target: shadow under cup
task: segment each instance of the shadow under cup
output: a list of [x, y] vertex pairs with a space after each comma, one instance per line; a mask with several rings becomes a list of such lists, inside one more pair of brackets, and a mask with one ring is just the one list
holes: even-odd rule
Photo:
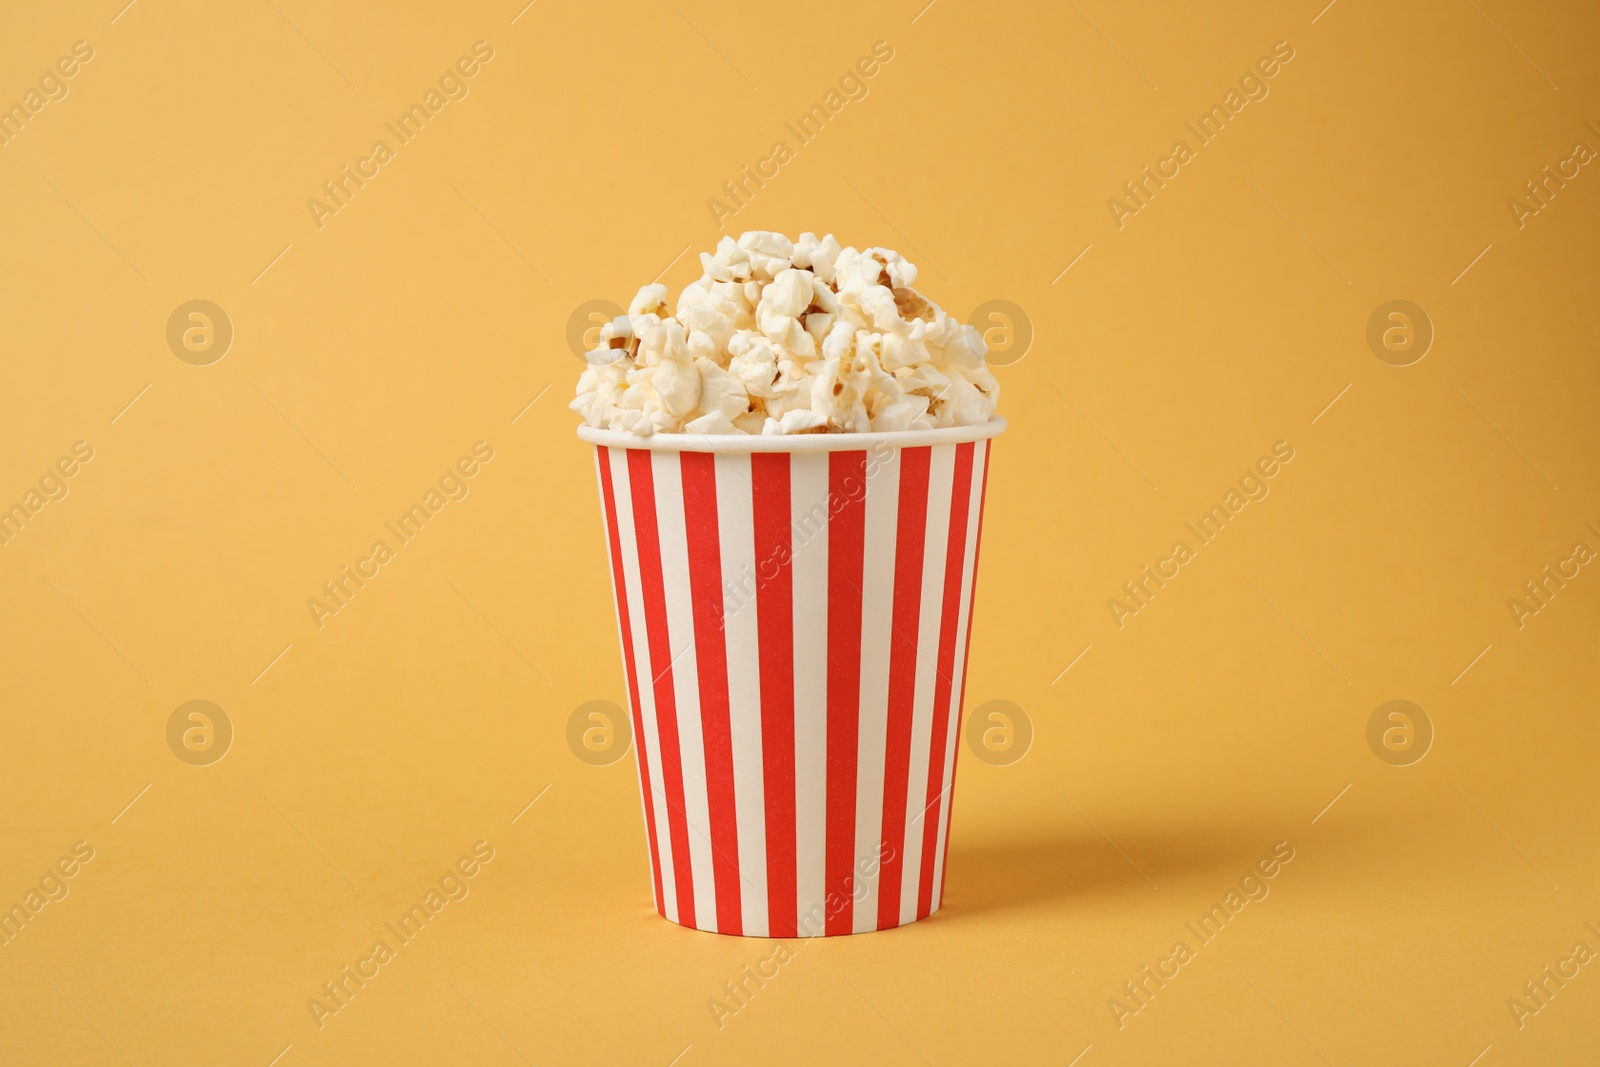
[[980, 426], [888, 433], [775, 436], [631, 435], [580, 426], [578, 437], [595, 446], [657, 911], [674, 923], [711, 932], [771, 937], [835, 935], [886, 929], [926, 917], [940, 906], [990, 443], [1006, 426], [1000, 418]]

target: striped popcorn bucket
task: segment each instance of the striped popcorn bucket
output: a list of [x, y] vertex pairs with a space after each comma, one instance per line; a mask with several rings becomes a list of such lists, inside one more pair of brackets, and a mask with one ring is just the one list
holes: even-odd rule
[[580, 426], [579, 437], [595, 446], [656, 906], [665, 919], [702, 931], [772, 937], [835, 935], [886, 929], [926, 917], [940, 906], [990, 442], [1006, 425], [999, 418], [983, 426], [889, 433], [738, 437], [673, 434], [646, 438]]

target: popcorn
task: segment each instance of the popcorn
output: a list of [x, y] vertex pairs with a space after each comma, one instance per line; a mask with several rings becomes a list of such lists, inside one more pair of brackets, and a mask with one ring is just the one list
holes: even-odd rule
[[665, 298], [668, 291], [666, 286], [656, 283], [642, 287], [631, 302], [628, 313], [630, 317], [659, 313], [665, 310]]
[[842, 250], [833, 235], [828, 235], [819, 242], [813, 233], [803, 233], [800, 239], [794, 246], [792, 262], [797, 266], [811, 269], [819, 282], [826, 283], [833, 282], [835, 275], [834, 264]]
[[780, 271], [762, 295], [762, 304], [778, 314], [791, 318], [798, 318], [811, 303], [813, 295], [813, 275], [807, 270], [790, 267]]
[[841, 247], [832, 235], [801, 234], [797, 242], [780, 233], [754, 231], [720, 240], [715, 251], [699, 255], [703, 274], [670, 303], [665, 285], [644, 285], [630, 302], [628, 313], [603, 326], [570, 406], [588, 425], [630, 433], [773, 434], [901, 431], [986, 423], [992, 418], [1000, 388], [984, 362], [986, 347], [978, 330], [958, 322], [912, 288], [918, 269], [892, 249]]
[[782, 270], [790, 268], [794, 245], [787, 237], [781, 234], [762, 231], [752, 231], [741, 235], [737, 243], [738, 247], [746, 251], [752, 270], [757, 277], [774, 278]]

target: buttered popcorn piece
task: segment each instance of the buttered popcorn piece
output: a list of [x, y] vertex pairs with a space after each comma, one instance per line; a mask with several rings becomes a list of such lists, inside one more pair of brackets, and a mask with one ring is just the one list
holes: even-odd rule
[[664, 284], [641, 287], [624, 315], [603, 326], [570, 406], [591, 426], [631, 433], [756, 434], [830, 433], [915, 430], [986, 423], [992, 418], [1000, 388], [984, 362], [986, 347], [978, 330], [958, 322], [912, 288], [918, 268], [891, 249], [841, 247], [832, 235], [801, 234], [796, 242], [779, 233], [754, 231], [720, 240], [715, 252], [701, 254], [702, 275], [670, 302]]

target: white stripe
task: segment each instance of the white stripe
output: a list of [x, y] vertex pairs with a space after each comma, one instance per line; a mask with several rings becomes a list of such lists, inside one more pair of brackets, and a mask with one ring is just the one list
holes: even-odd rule
[[632, 656], [639, 685], [644, 746], [647, 753], [662, 886], [662, 914], [672, 922], [678, 919], [672, 850], [661, 758], [660, 738], [657, 722], [638, 554], [638, 538], [634, 523], [626, 449], [610, 449], [613, 483], [625, 580], [633, 638]]
[[[828, 457], [826, 453], [791, 455], [791, 516], [794, 642], [797, 913], [801, 936], [822, 934], [825, 914], [826, 728], [828, 535]], [[816, 909], [816, 918], [809, 925], [806, 918]]]
[[[710, 829], [698, 671], [681, 472], [679, 452], [655, 452], [651, 454], [671, 659], [671, 677], [675, 696], [689, 855], [691, 863], [696, 929], [717, 930], [713, 853]], [[665, 665], [657, 666], [658, 675]]]
[[854, 894], [853, 931], [864, 932], [876, 930], [878, 907], [878, 856], [882, 829], [896, 546], [901, 450], [895, 449], [885, 461], [868, 452], [869, 478], [865, 504], [859, 722], [855, 848], [856, 867], [851, 873]]
[[[615, 605], [618, 582], [622, 577], [615, 573], [615, 568], [608, 566], [611, 562], [609, 516], [606, 511], [605, 484], [600, 481], [602, 531], [607, 549], [608, 570], [612, 573], [613, 603]], [[641, 801], [641, 816], [646, 828], [645, 854], [651, 877], [653, 895], [654, 893], [653, 861], [650, 855], [648, 836], [649, 822], [643, 819], [644, 806], [644, 773], [637, 774]], [[602, 463], [610, 465], [612, 449], [604, 447], [595, 447], [597, 479]], [[624, 658], [630, 657], [633, 651], [622, 644], [622, 617], [619, 611], [617, 615], [618, 635], [618, 645]], [[624, 665], [624, 687], [630, 701], [624, 710], [629, 717], [630, 730], [632, 726], [631, 708], [634, 695], [627, 685], [627, 671]], [[641, 739], [636, 737], [634, 743], [636, 759], [642, 759], [644, 751]], [[654, 903], [658, 911], [663, 911], [663, 901], [657, 896]], [[618, 495], [618, 486], [613, 482], [613, 496]], [[622, 542], [621, 529], [619, 523], [619, 548]]]
[[967, 503], [968, 517], [963, 559], [963, 566], [951, 684], [949, 732], [946, 740], [943, 788], [937, 844], [933, 873], [930, 914], [942, 905], [942, 883], [953, 796], [953, 780], [962, 714], [961, 700], [963, 693], [967, 637], [972, 591], [976, 575], [977, 538], [982, 498], [982, 481], [988, 441], [975, 444], [971, 484]]
[[726, 454], [719, 456], [716, 470], [720, 553], [725, 595], [723, 600], [728, 668], [728, 683], [743, 934], [766, 937], [769, 931], [765, 810], [759, 668], [759, 635], [755, 602], [758, 562], [755, 558], [751, 464], [748, 454]]
[[921, 870], [922, 844], [928, 803], [927, 790], [935, 686], [941, 684], [936, 671], [939, 632], [943, 603], [943, 584], [953, 483], [954, 445], [933, 446], [931, 450], [919, 625], [915, 636], [917, 653], [915, 694], [910, 747], [905, 837], [902, 867], [900, 923], [915, 921]]

